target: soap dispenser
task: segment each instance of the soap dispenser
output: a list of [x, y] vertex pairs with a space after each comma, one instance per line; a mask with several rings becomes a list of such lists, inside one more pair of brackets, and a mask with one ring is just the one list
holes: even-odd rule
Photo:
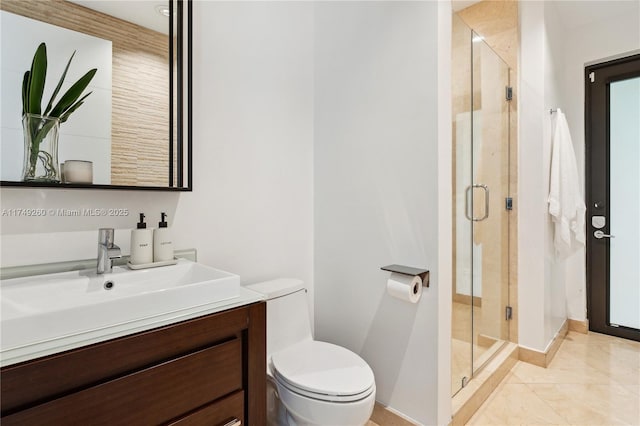
[[154, 230], [153, 237], [153, 262], [161, 262], [170, 261], [174, 259], [173, 247], [171, 234], [166, 221], [166, 213], [162, 212], [161, 215], [161, 220], [158, 225], [158, 228]]
[[149, 264], [153, 262], [153, 257], [154, 253], [153, 246], [153, 229], [147, 229], [147, 225], [144, 220], [145, 216], [143, 213], [140, 213], [140, 219], [137, 225], [137, 229], [133, 229], [131, 232], [131, 245], [129, 262], [133, 265]]

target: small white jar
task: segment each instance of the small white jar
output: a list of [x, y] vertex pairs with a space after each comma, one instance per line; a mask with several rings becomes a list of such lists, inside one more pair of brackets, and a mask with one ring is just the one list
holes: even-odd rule
[[93, 161], [75, 160], [68, 160], [63, 163], [62, 168], [63, 178], [65, 183], [76, 183], [93, 184]]

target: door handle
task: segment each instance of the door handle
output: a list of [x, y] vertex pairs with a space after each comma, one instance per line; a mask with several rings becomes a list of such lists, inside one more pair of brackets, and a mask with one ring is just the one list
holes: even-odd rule
[[604, 232], [600, 230], [596, 230], [594, 233], [594, 237], [598, 239], [607, 238], [615, 238], [615, 236], [609, 234], [605, 234]]
[[469, 199], [470, 191], [472, 190], [472, 186], [471, 185], [466, 188], [465, 193], [465, 215], [467, 219], [471, 221], [475, 219], [472, 218], [472, 211], [470, 214], [469, 207], [470, 207], [469, 203]]
[[[465, 191], [465, 215], [468, 220], [475, 221], [482, 221], [488, 218], [489, 214], [489, 190], [487, 186], [483, 184], [475, 184], [467, 187]], [[483, 217], [473, 217], [469, 210], [469, 195], [473, 188], [480, 188], [484, 190], [485, 194], [485, 209]]]

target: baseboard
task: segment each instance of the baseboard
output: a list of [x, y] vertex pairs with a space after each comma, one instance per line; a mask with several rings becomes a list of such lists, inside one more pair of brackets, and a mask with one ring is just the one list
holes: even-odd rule
[[525, 362], [545, 368], [548, 366], [557, 352], [561, 344], [569, 330], [569, 321], [565, 319], [565, 321], [556, 335], [547, 348], [545, 352], [541, 352], [527, 347], [520, 346], [519, 351], [519, 360]]
[[589, 324], [588, 319], [582, 320], [580, 320], [568, 319], [568, 325], [569, 331], [572, 331], [584, 334], [588, 334]]
[[466, 424], [473, 415], [486, 400], [513, 367], [518, 360], [518, 346], [513, 343], [507, 343], [493, 359], [463, 388], [452, 398], [452, 406], [453, 416], [450, 425], [456, 426]]
[[490, 347], [500, 340], [497, 339], [483, 334], [479, 334], [477, 337], [477, 343], [479, 346], [487, 348]]
[[480, 297], [467, 295], [458, 293], [454, 293], [452, 298], [453, 302], [458, 303], [469, 305], [473, 304], [473, 306], [477, 307], [481, 307], [482, 305], [482, 298]]
[[374, 410], [370, 419], [371, 421], [380, 426], [385, 426], [389, 425], [398, 426], [415, 426], [419, 423], [414, 423], [398, 413], [390, 407], [387, 407], [377, 402], [375, 402]]

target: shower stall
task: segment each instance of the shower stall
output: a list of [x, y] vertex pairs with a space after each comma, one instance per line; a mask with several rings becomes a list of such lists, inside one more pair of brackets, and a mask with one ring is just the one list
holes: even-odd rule
[[511, 69], [489, 46], [482, 37], [469, 28], [460, 17], [454, 14], [452, 43], [453, 141], [453, 261], [452, 358], [452, 394], [457, 394], [509, 339], [509, 318], [511, 314], [509, 299], [510, 256], [509, 237], [512, 208], [510, 166], [511, 148], [510, 125], [512, 102], [512, 91], [510, 81]]

